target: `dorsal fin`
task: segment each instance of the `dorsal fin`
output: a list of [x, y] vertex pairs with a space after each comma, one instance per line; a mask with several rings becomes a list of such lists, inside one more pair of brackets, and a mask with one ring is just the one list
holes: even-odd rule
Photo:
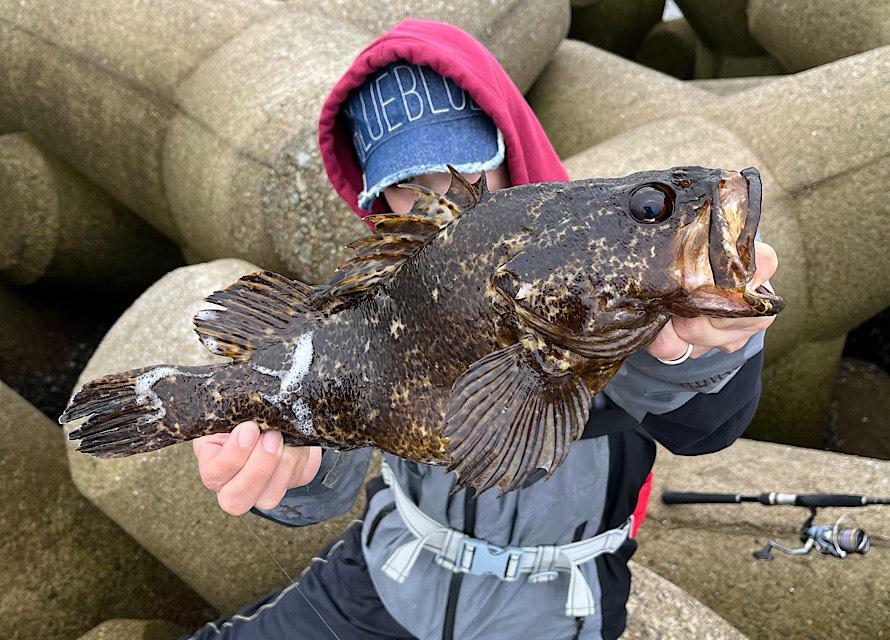
[[455, 204], [463, 211], [470, 209], [480, 202], [484, 196], [488, 194], [486, 173], [483, 171], [475, 183], [470, 183], [463, 175], [450, 165], [447, 165], [449, 172], [452, 176], [451, 183], [445, 197]]
[[209, 309], [199, 311], [193, 318], [194, 327], [202, 343], [213, 353], [239, 360], [249, 359], [253, 351], [278, 341], [288, 325], [316, 312], [309, 303], [309, 297], [325, 287], [314, 287], [269, 271], [258, 271], [243, 277], [227, 288], [215, 292], [205, 298], [207, 302], [223, 306], [225, 310]]
[[399, 184], [399, 188], [414, 191], [417, 195], [409, 214], [425, 218], [440, 228], [445, 226], [460, 217], [462, 210], [458, 204], [424, 186], [411, 183]]
[[340, 299], [347, 303], [367, 294], [392, 275], [425, 244], [469, 209], [473, 208], [487, 191], [484, 175], [476, 182], [472, 184], [450, 166], [452, 180], [448, 192], [443, 196], [424, 186], [416, 184], [402, 184], [398, 186], [412, 191], [417, 194], [411, 210], [408, 214], [377, 214], [364, 218], [375, 226], [375, 234], [348, 244], [356, 253], [355, 257], [340, 266], [331, 281], [327, 294], [330, 300]]
[[441, 228], [429, 218], [413, 214], [381, 214], [369, 216], [365, 219], [373, 223], [378, 233], [358, 240], [347, 245], [355, 251], [356, 255], [338, 268], [329, 285], [328, 295], [332, 298], [341, 298], [346, 302], [361, 296], [374, 289], [378, 284], [397, 271], [400, 266], [420, 249], [424, 243], [437, 234]]

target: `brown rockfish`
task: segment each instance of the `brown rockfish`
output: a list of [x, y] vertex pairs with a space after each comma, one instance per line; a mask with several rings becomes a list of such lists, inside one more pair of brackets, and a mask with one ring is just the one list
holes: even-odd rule
[[445, 465], [457, 474], [456, 491], [462, 488], [514, 490], [539, 467], [552, 474], [584, 427], [591, 396], [602, 389], [630, 354], [650, 343], [672, 315], [738, 317], [777, 314], [785, 303], [763, 287], [746, 287], [755, 271], [754, 238], [760, 216], [761, 181], [758, 172], [683, 167], [617, 178], [534, 184], [488, 192], [484, 177], [472, 185], [454, 170], [449, 191], [442, 195], [416, 185], [402, 185], [418, 193], [411, 213], [372, 215], [375, 234], [350, 244], [356, 255], [339, 268], [329, 285], [311, 286], [264, 270], [250, 275], [205, 299], [224, 308], [199, 311], [193, 321], [200, 340], [211, 352], [232, 358], [230, 363], [205, 366], [160, 365], [109, 375], [84, 385], [59, 420], [63, 423], [90, 417], [68, 437], [81, 440], [78, 450], [99, 457], [128, 456], [230, 429], [243, 420], [255, 420], [263, 430], [280, 429], [289, 444], [326, 446], [344, 450], [370, 445], [419, 463]]

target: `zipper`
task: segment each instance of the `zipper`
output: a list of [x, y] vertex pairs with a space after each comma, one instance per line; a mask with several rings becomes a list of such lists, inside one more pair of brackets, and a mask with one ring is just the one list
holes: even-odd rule
[[[463, 576], [462, 572], [452, 573], [447, 599], [443, 629], [443, 640], [454, 640], [454, 626], [458, 599]], [[464, 506], [464, 533], [469, 536], [474, 536], [474, 531], [476, 515], [476, 504], [475, 491], [472, 487], [466, 490]]]

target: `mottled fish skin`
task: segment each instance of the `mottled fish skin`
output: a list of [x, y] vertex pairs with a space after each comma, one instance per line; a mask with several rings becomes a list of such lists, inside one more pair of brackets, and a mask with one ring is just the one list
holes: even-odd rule
[[[581, 380], [589, 395], [600, 391], [632, 352], [648, 344], [672, 315], [768, 315], [781, 310], [782, 300], [764, 292], [746, 291], [745, 285], [753, 273], [753, 237], [759, 217], [759, 176], [699, 167], [684, 167], [617, 178], [527, 185], [484, 194], [480, 202], [453, 217], [444, 205], [436, 222], [441, 229], [426, 241], [410, 245], [405, 261], [361, 296], [340, 301], [318, 286], [308, 298], [312, 311], [286, 318], [287, 324], [265, 329], [270, 341], [242, 359], [222, 367], [172, 367], [180, 372], [160, 377], [150, 389], [165, 406], [163, 419], [151, 426], [157, 447], [211, 433], [228, 431], [241, 420], [255, 419], [263, 429], [279, 429], [294, 442], [346, 449], [370, 445], [420, 463], [447, 465], [478, 489], [515, 487], [530, 472], [520, 453], [492, 463], [501, 445], [497, 435], [478, 438], [478, 458], [463, 470], [455, 454], [461, 444], [448, 439], [448, 416], [457, 413], [453, 398], [468, 368], [494, 353], [519, 354], [515, 371], [530, 367], [544, 382], [543, 398], [567, 392], [577, 402], [588, 397], [572, 390], [570, 380]], [[646, 184], [670, 193], [674, 212], [660, 223], [641, 223], [629, 213], [630, 197]], [[521, 434], [516, 417], [518, 447], [544, 447], [549, 474], [563, 459], [568, 442], [539, 443], [541, 436]], [[97, 455], [127, 455], [135, 451], [107, 446], [109, 436], [84, 449]], [[85, 407], [63, 415], [63, 420], [89, 415]], [[758, 202], [749, 207], [748, 193], [756, 189]], [[564, 425], [569, 415], [548, 418]]]

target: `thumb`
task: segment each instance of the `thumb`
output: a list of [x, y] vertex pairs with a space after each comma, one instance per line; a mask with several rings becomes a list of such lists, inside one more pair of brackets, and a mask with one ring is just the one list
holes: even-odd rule
[[759, 286], [765, 283], [773, 276], [777, 269], [778, 265], [778, 260], [777, 253], [771, 245], [761, 242], [755, 241], [755, 257], [756, 269], [749, 286], [750, 289], [755, 289]]

